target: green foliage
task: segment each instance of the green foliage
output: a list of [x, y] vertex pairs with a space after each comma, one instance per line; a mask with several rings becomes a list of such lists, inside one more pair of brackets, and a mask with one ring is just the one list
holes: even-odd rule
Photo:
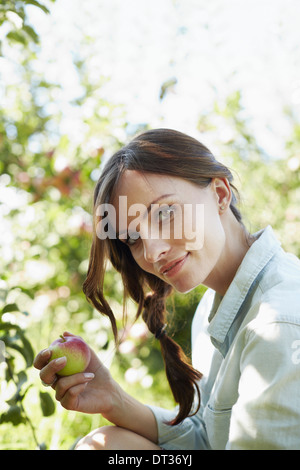
[[[48, 8], [41, 3], [35, 0], [0, 0], [0, 27], [6, 26], [5, 40], [12, 44], [18, 43], [24, 46], [29, 46], [32, 42], [36, 44], [39, 42], [39, 38], [35, 30], [27, 21], [26, 6], [34, 6], [39, 8], [45, 13], [49, 13]], [[1, 41], [0, 43], [0, 52], [1, 50]]]
[[[48, 81], [36, 66], [38, 37], [33, 26], [28, 24], [25, 7], [30, 5], [48, 13], [47, 8], [39, 1], [0, 1], [0, 26], [5, 27], [2, 50], [14, 51], [18, 65], [17, 80], [5, 86], [5, 107], [0, 109], [0, 214], [1, 222], [0, 245], [0, 401], [1, 449], [31, 448], [69, 449], [80, 436], [105, 423], [102, 417], [84, 415], [67, 411], [54, 401], [53, 391], [43, 389], [32, 363], [36, 353], [47, 346], [65, 330], [81, 335], [94, 348], [122, 386], [142, 401], [168, 407], [174, 405], [165, 377], [159, 342], [154, 340], [140, 320], [134, 323], [135, 305], [128, 303], [128, 325], [123, 324], [122, 285], [118, 274], [109, 269], [105, 281], [106, 295], [116, 315], [120, 334], [120, 344], [115, 346], [109, 323], [88, 304], [82, 293], [82, 284], [85, 278], [91, 240], [91, 211], [93, 190], [103, 158], [125, 142], [127, 127], [126, 114], [122, 107], [108, 103], [100, 92], [105, 80], [91, 82], [86, 64], [89, 59], [78, 54], [74, 58], [74, 66], [79, 78], [82, 93], [68, 104], [75, 115], [79, 112], [83, 129], [78, 141], [73, 142], [69, 135], [61, 131], [63, 115], [59, 107], [64, 91], [59, 84]], [[253, 231], [271, 224], [284, 242], [284, 247], [300, 256], [299, 228], [300, 180], [300, 127], [290, 112], [289, 118], [293, 124], [293, 133], [286, 144], [288, 158], [271, 161], [257, 143], [241, 106], [241, 92], [236, 92], [223, 103], [218, 102], [208, 115], [199, 117], [198, 130], [215, 138], [218, 157], [234, 170], [237, 185], [242, 195], [241, 207], [246, 225]], [[195, 309], [205, 289], [200, 287], [187, 295], [175, 295], [168, 303], [168, 331], [190, 356], [190, 326]], [[160, 100], [176, 81], [162, 83]]]
[[235, 184], [240, 194], [240, 208], [246, 226], [252, 233], [271, 224], [286, 250], [300, 256], [299, 230], [300, 226], [299, 204], [300, 190], [300, 141], [299, 124], [292, 111], [288, 109], [284, 111], [292, 129], [292, 134], [285, 144], [285, 157], [275, 159], [270, 157], [258, 144], [242, 105], [242, 92], [238, 91], [229, 96], [223, 103], [217, 102], [210, 113], [199, 117], [198, 130], [205, 135], [211, 135], [218, 152], [215, 152], [216, 157], [232, 169]]
[[[3, 289], [1, 295], [4, 305], [0, 313], [0, 343], [4, 345], [0, 360], [5, 366], [1, 392], [6, 396], [6, 405], [0, 417], [0, 424], [11, 423], [14, 427], [24, 423], [31, 428], [33, 439], [37, 447], [41, 448], [43, 446], [38, 442], [34, 426], [24, 406], [24, 400], [29, 390], [33, 384], [28, 378], [27, 372], [31, 369], [34, 357], [34, 352], [30, 342], [19, 325], [12, 321], [3, 321], [4, 315], [15, 313], [28, 316], [27, 311], [21, 311], [16, 303], [5, 303], [8, 292]], [[46, 391], [40, 395], [41, 410], [44, 416], [49, 416], [55, 412], [55, 405], [51, 396]]]

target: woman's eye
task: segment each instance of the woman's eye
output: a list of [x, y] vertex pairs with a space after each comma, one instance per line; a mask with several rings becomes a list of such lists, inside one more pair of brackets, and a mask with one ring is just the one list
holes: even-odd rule
[[167, 220], [171, 218], [174, 214], [174, 208], [171, 206], [165, 206], [167, 207], [160, 208], [158, 214], [158, 221], [160, 222], [164, 222], [162, 221]]

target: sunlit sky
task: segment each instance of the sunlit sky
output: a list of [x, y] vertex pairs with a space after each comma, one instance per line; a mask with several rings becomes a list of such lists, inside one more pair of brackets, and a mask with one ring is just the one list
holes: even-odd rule
[[[75, 54], [84, 58], [89, 56], [88, 66], [90, 79], [97, 81], [100, 76], [111, 78], [105, 86], [105, 96], [112, 102], [125, 105], [129, 121], [134, 124], [147, 123], [152, 127], [173, 127], [194, 135], [199, 116], [211, 111], [215, 100], [222, 103], [231, 92], [241, 89], [243, 106], [259, 144], [273, 157], [283, 156], [283, 146], [285, 138], [290, 135], [290, 122], [282, 113], [283, 107], [290, 106], [299, 114], [300, 102], [300, 69], [299, 30], [300, 0], [70, 0], [57, 0], [54, 4], [50, 3], [51, 15], [46, 15], [34, 6], [29, 8], [31, 20], [41, 37], [42, 45], [38, 67], [40, 71], [44, 71], [48, 80], [63, 83], [66, 101], [81, 94], [77, 74], [72, 61]], [[161, 83], [175, 76], [178, 82], [166, 95], [163, 100], [158, 100]], [[66, 106], [65, 132], [77, 132], [74, 118]], [[93, 39], [86, 46], [81, 42], [86, 35]]]

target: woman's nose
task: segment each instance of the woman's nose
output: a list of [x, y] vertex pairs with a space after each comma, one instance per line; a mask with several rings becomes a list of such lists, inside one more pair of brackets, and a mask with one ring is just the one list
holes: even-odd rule
[[144, 257], [146, 261], [150, 263], [154, 263], [162, 258], [169, 251], [170, 247], [166, 240], [160, 239], [145, 239], [143, 240], [144, 246]]

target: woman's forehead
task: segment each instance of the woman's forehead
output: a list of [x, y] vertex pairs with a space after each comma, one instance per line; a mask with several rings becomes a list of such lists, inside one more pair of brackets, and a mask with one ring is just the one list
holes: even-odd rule
[[137, 202], [145, 202], [141, 199], [145, 200], [150, 199], [161, 194], [168, 192], [177, 193], [178, 182], [181, 178], [153, 173], [144, 173], [134, 170], [126, 170], [121, 177], [114, 192], [114, 196], [112, 202], [117, 209], [118, 201], [119, 196], [127, 196], [127, 198], [132, 200], [132, 203]]
[[126, 170], [120, 179], [114, 193], [111, 203], [114, 207], [115, 211], [116, 226], [117, 232], [125, 232], [128, 224], [131, 220], [135, 218], [137, 212], [146, 217], [153, 205], [164, 198], [174, 196], [178, 197], [178, 184], [171, 176], [151, 173], [147, 174], [132, 170]]

